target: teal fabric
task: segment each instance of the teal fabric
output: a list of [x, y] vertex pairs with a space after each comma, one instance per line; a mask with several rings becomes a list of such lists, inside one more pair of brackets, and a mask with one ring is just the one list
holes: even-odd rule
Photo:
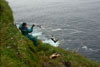
[[28, 33], [31, 33], [33, 31], [33, 27], [32, 26], [29, 30], [27, 27], [23, 27], [22, 24], [19, 26], [20, 31], [21, 29], [22, 34], [26, 36], [30, 34]]
[[23, 27], [22, 24], [19, 26], [19, 28], [24, 36], [28, 37], [31, 41], [32, 40], [35, 46], [38, 46], [38, 43], [37, 40], [38, 42], [37, 38], [36, 38], [29, 34], [29, 33], [33, 32], [33, 28], [32, 26], [29, 30], [27, 27]]

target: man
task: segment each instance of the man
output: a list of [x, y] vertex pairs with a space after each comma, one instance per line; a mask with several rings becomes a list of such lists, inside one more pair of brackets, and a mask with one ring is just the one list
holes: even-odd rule
[[26, 23], [22, 23], [19, 27], [19, 28], [24, 36], [28, 37], [31, 41], [32, 40], [35, 46], [38, 46], [38, 41], [37, 43], [38, 40], [36, 38], [29, 34], [30, 33], [33, 31], [33, 27], [35, 26], [34, 23], [30, 29], [29, 30]]

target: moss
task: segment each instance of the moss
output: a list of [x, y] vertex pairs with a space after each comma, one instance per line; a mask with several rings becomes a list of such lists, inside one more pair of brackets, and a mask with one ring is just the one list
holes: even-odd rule
[[[71, 62], [72, 66], [73, 67], [100, 67], [100, 64], [99, 64], [96, 62], [90, 60], [86, 58], [81, 56], [78, 54], [74, 52], [68, 51], [66, 51], [60, 48], [53, 47], [48, 44], [46, 44], [42, 43], [39, 39], [39, 46], [37, 47], [34, 46], [32, 42], [33, 41], [31, 41], [27, 38], [22, 35], [16, 27], [15, 25], [14, 27], [13, 21], [14, 21], [11, 9], [8, 5], [8, 3], [4, 0], [0, 0], [0, 67], [52, 67], [50, 66], [55, 67], [64, 67], [64, 64], [61, 62], [67, 61]], [[56, 53], [54, 52], [61, 54], [61, 57], [59, 57], [55, 59], [49, 59], [49, 57], [52, 53]]]

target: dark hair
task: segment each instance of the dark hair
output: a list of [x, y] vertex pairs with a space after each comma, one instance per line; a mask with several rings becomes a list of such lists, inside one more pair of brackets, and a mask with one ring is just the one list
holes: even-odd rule
[[28, 25], [25, 23], [26, 22], [22, 23], [22, 26]]

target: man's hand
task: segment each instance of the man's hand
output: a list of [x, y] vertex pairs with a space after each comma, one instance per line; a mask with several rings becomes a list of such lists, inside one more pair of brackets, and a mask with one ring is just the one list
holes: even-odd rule
[[33, 23], [32, 27], [36, 26], [34, 25]]
[[36, 25], [33, 24], [31, 28], [32, 28]]

